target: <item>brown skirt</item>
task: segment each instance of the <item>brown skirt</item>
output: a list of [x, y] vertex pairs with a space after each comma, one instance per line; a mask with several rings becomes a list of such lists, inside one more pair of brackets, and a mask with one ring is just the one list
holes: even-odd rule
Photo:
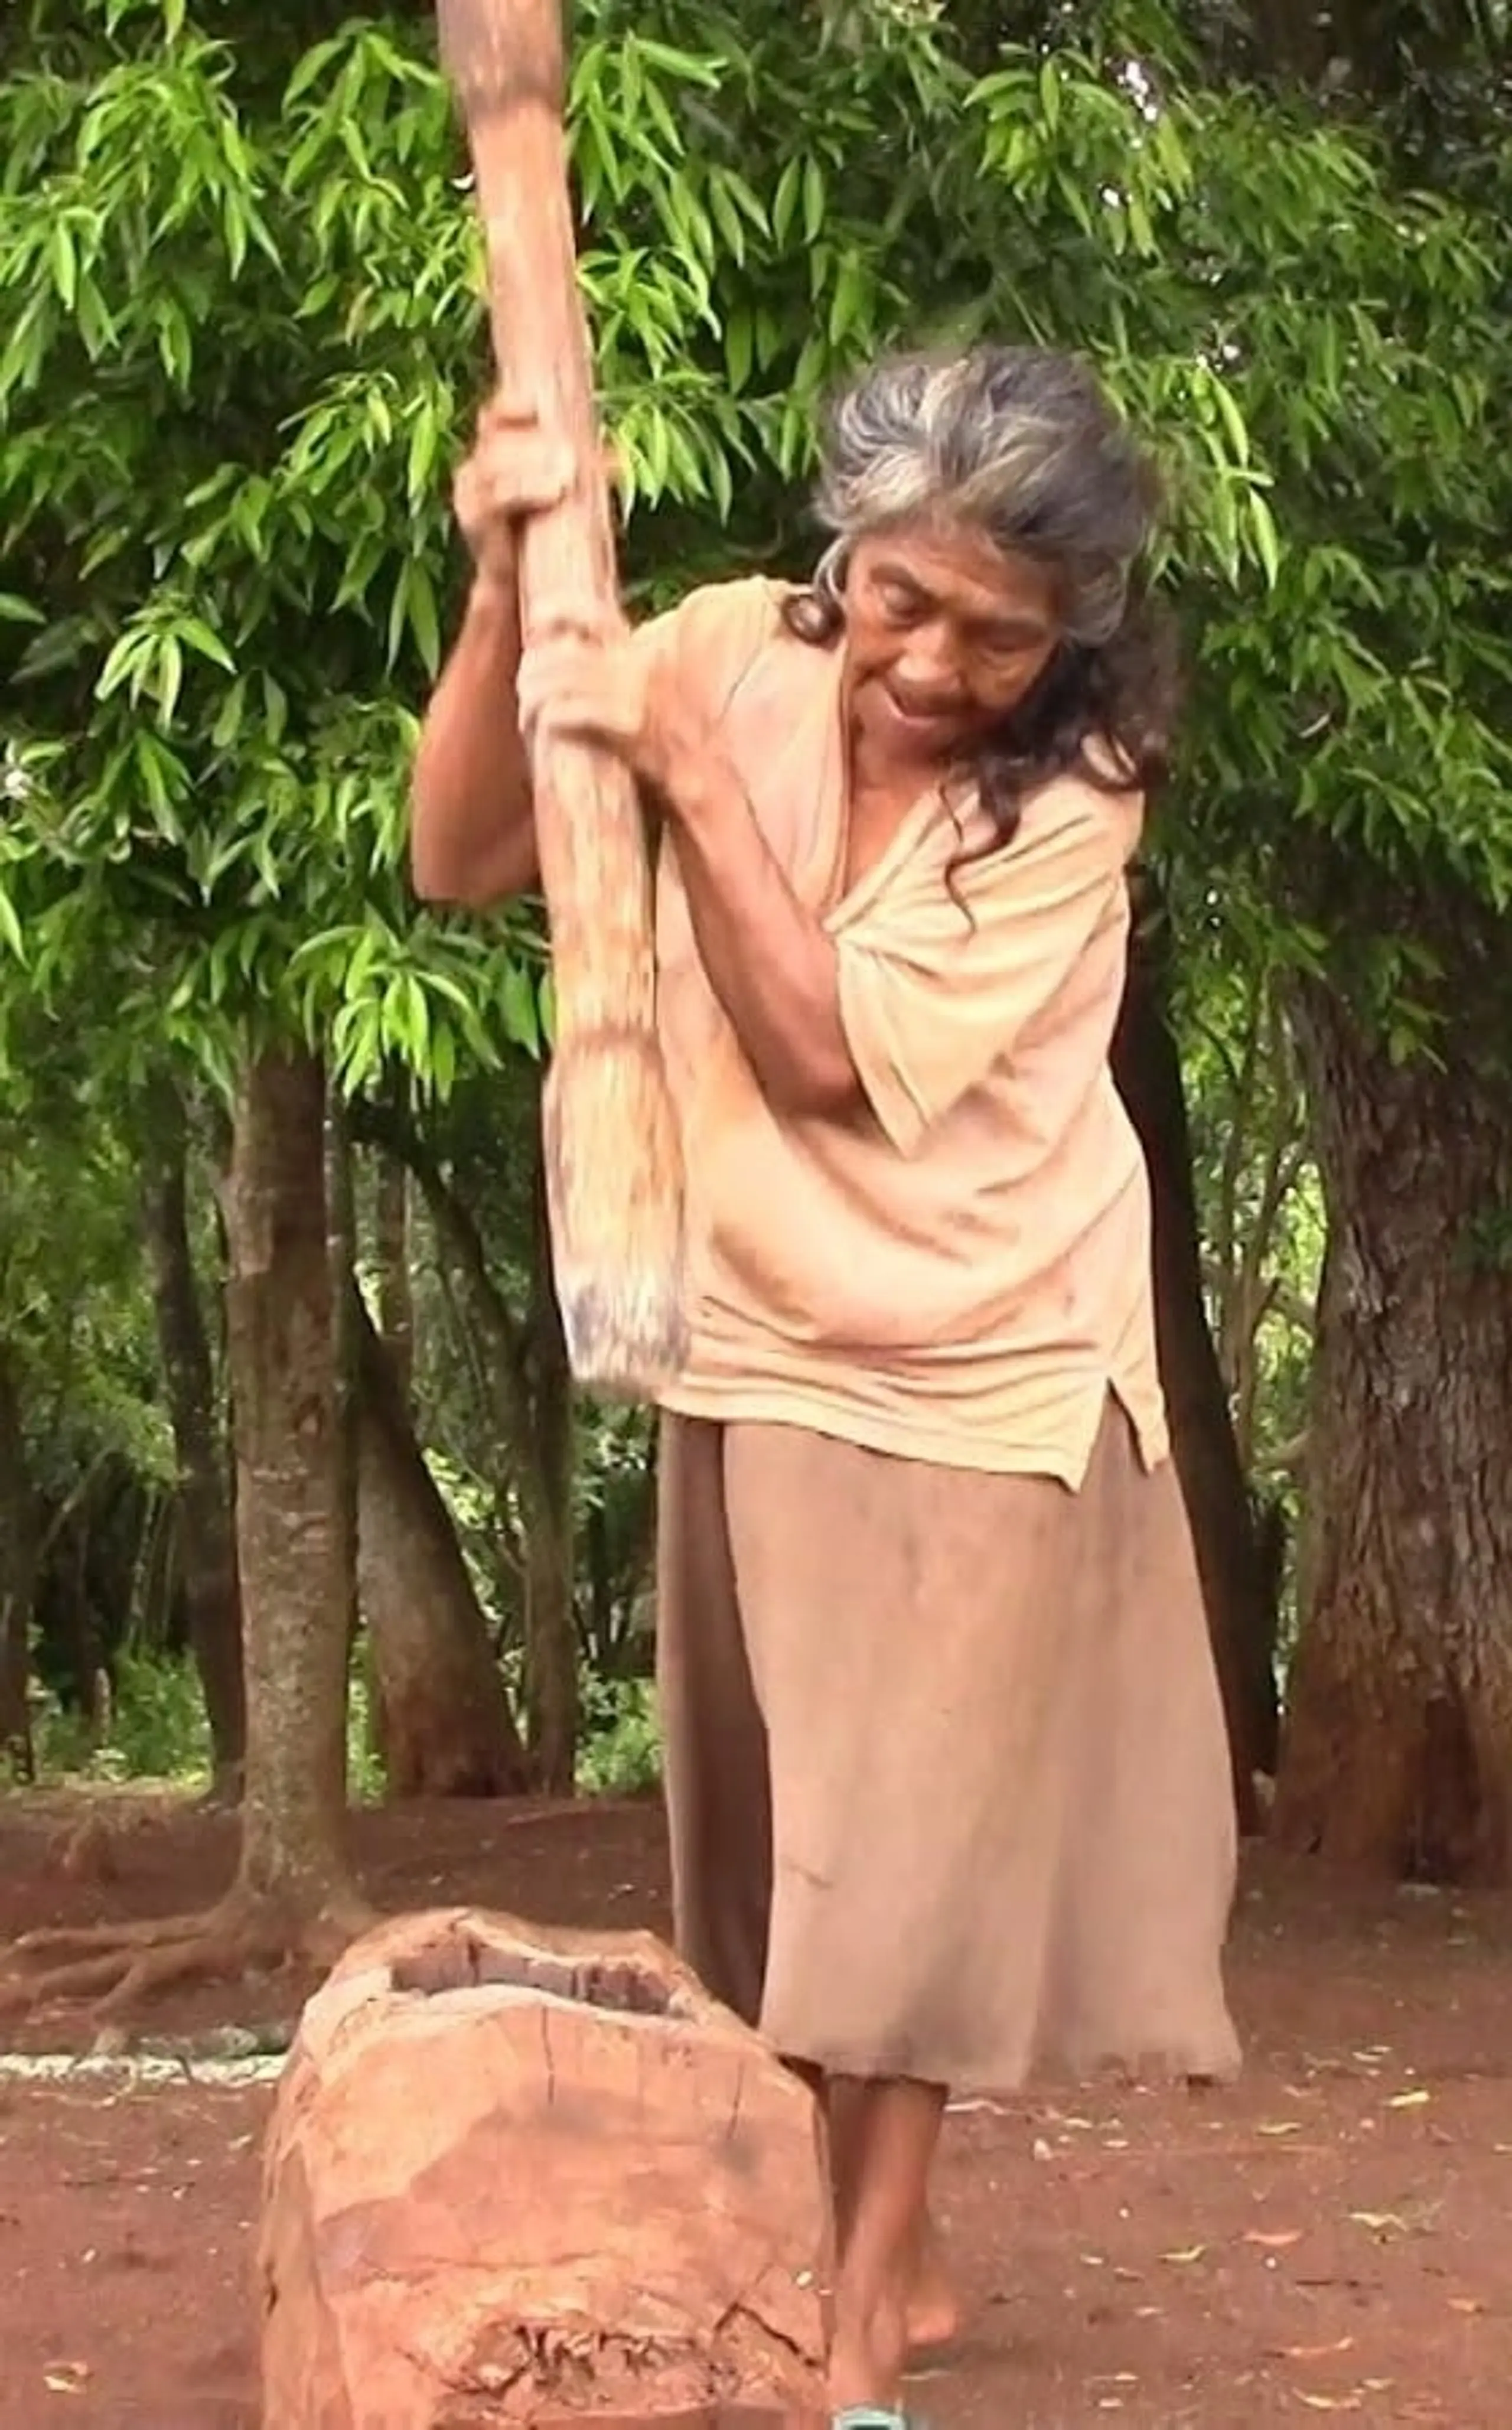
[[1112, 1400], [1081, 1490], [1035, 1475], [990, 1475], [892, 1459], [794, 1427], [667, 1420], [660, 1453], [658, 1664], [678, 1945], [710, 1989], [790, 2058], [847, 2075], [916, 2077], [961, 2090], [1010, 2090], [1037, 2074], [1103, 2069], [1227, 2077], [1238, 2062], [1220, 1971], [1237, 1855], [1225, 1735], [1184, 1507], [1172, 1467], [1144, 1471], [1126, 1418]]

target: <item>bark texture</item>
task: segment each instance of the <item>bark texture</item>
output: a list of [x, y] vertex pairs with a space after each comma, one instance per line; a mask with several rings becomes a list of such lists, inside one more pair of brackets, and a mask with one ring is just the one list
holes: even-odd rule
[[[1296, 1010], [1330, 1220], [1316, 1360], [1309, 1531], [1303, 1556], [1303, 1616], [1274, 1821], [1283, 1840], [1384, 1874], [1505, 1882], [1512, 1865], [1512, 1496], [1506, 1471], [1512, 1430], [1512, 1126], [1504, 1074], [1462, 1039], [1445, 1039], [1442, 1069], [1421, 1055], [1399, 1066], [1370, 1039], [1341, 998], [1315, 985], [1300, 992]], [[1485, 987], [1470, 955], [1465, 966], [1467, 1004]]]
[[1129, 977], [1112, 1053], [1116, 1081], [1144, 1149], [1152, 1189], [1155, 1312], [1160, 1372], [1168, 1405], [1174, 1459], [1188, 1508], [1228, 1728], [1237, 1808], [1242, 1830], [1254, 1831], [1259, 1820], [1254, 1775], [1275, 1767], [1276, 1691], [1271, 1662], [1277, 1614], [1205, 1299], [1189, 1127], [1178, 1048], [1168, 1020], [1164, 924], [1153, 889], [1143, 879], [1136, 892], [1136, 920]]
[[505, 1795], [527, 1786], [527, 1766], [491, 1648], [487, 1620], [474, 1589], [451, 1519], [416, 1438], [395, 1366], [354, 1287], [351, 1301], [358, 1381], [359, 1587], [384, 1715], [383, 1754], [391, 1795]]
[[178, 1577], [189, 1639], [201, 1683], [210, 1732], [216, 1789], [225, 1794], [239, 1783], [245, 1743], [241, 1602], [224, 1434], [190, 1236], [187, 1122], [183, 1102], [171, 1078], [157, 1086], [145, 1113], [144, 1216], [158, 1344], [177, 1469], [176, 1515]]
[[324, 1077], [313, 1057], [270, 1051], [249, 1060], [239, 1084], [225, 1205], [230, 1264], [227, 1290], [228, 1339], [236, 1413], [237, 1519], [245, 1643], [247, 1739], [241, 1886], [303, 1923], [344, 1904], [350, 1891], [344, 1836], [348, 1583], [352, 1556], [343, 1490], [335, 1321], [326, 1233]]
[[[528, 1110], [519, 1107], [521, 1154], [531, 1153], [529, 1215], [531, 1243], [528, 1291], [523, 1307], [503, 1288], [473, 1208], [485, 1191], [508, 1190], [513, 1223], [528, 1220], [519, 1171], [490, 1175], [461, 1157], [443, 1166], [434, 1150], [392, 1107], [361, 1110], [363, 1142], [399, 1157], [425, 1203], [443, 1297], [458, 1313], [457, 1343], [488, 1405], [499, 1446], [499, 1508], [518, 1554], [525, 1739], [532, 1784], [551, 1793], [569, 1794], [574, 1787], [578, 1702], [573, 1490], [574, 1463], [573, 1386], [554, 1274], [554, 1234], [548, 1211], [547, 1156], [535, 1122], [535, 1096]], [[471, 1173], [465, 1195], [460, 1172]]]

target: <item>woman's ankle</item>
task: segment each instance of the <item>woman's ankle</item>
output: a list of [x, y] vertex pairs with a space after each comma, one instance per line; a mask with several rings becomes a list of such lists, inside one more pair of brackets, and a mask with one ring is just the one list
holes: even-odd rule
[[827, 2398], [834, 2411], [868, 2405], [889, 2408], [899, 2405], [907, 2353], [907, 2303], [903, 2289], [893, 2289], [861, 2306], [838, 2289], [826, 2374]]

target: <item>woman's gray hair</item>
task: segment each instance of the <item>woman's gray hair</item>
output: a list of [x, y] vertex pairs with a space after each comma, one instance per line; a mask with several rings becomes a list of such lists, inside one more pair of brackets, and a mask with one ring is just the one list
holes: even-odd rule
[[1004, 845], [1016, 834], [1023, 803], [1036, 788], [1068, 770], [1106, 790], [1151, 790], [1164, 777], [1180, 688], [1172, 624], [1148, 588], [1143, 558], [1160, 508], [1160, 485], [1153, 465], [1083, 360], [1038, 349], [984, 345], [953, 357], [904, 355], [880, 361], [839, 398], [828, 420], [817, 504], [820, 518], [834, 536], [810, 583], [784, 600], [783, 621], [802, 642], [832, 648], [844, 635], [847, 560], [857, 540], [902, 524], [966, 523], [1008, 555], [1037, 559], [1055, 574], [1062, 639], [1038, 683], [977, 748], [973, 776]]
[[952, 357], [898, 355], [874, 365], [838, 398], [831, 411], [822, 451], [817, 511], [835, 537], [813, 577], [814, 603], [833, 616], [840, 602], [850, 548], [864, 536], [914, 521], [963, 523], [980, 530], [1005, 552], [1030, 557], [1055, 569], [1067, 639], [1094, 648], [1110, 641], [1124, 620], [1132, 571], [1152, 536], [1160, 492], [1153, 468], [1088, 365], [1075, 357], [1023, 347], [984, 346]]

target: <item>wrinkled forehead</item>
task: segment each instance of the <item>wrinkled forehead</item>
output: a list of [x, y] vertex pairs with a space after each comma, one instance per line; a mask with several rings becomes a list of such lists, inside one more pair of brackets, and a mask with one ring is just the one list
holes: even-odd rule
[[1012, 622], [1052, 632], [1059, 624], [1059, 587], [1055, 569], [1035, 558], [1001, 550], [985, 533], [972, 525], [922, 521], [899, 523], [872, 534], [856, 545], [855, 564], [872, 582], [884, 582], [972, 624]]

